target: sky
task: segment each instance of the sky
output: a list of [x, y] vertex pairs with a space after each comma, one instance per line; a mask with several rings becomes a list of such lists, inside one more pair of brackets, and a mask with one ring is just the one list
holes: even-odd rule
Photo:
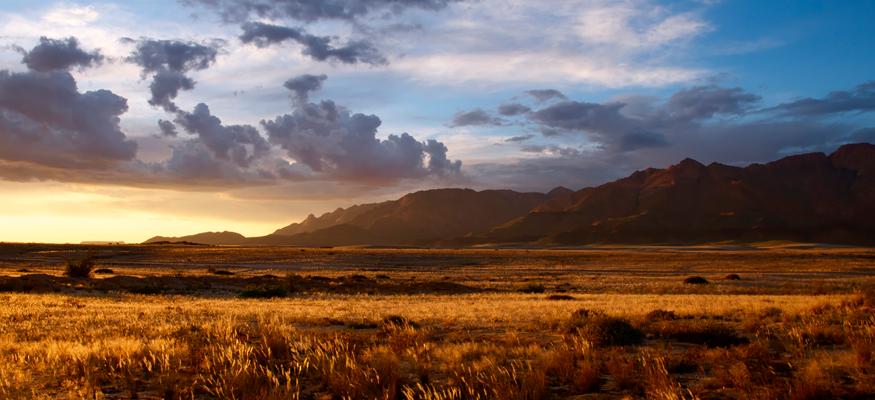
[[744, 166], [807, 152], [831, 152], [846, 143], [875, 142], [875, 1], [701, 1], [513, 0], [154, 0], [130, 2], [58, 2], [35, 0], [5, 4], [0, 11], [0, 242], [143, 241], [155, 235], [173, 236], [227, 230], [255, 237], [340, 207], [397, 199], [412, 191], [449, 187], [547, 192], [558, 185], [575, 190], [616, 180], [648, 167], [665, 168], [684, 159]]

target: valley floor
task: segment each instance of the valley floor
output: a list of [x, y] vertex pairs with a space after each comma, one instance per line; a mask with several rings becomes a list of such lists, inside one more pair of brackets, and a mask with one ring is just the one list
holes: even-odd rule
[[[875, 249], [772, 244], [751, 247], [633, 247], [554, 249], [410, 249], [169, 246], [150, 245], [100, 246], [94, 268], [108, 270], [88, 278], [63, 278], [65, 260], [81, 258], [88, 248], [74, 245], [0, 244], [0, 398], [278, 399], [629, 399], [763, 399], [872, 398], [875, 394]], [[696, 276], [709, 283], [683, 283]]]

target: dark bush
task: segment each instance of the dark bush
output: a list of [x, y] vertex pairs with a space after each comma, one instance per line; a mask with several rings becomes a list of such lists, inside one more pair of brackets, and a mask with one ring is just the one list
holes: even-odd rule
[[546, 289], [542, 283], [538, 282], [531, 282], [525, 284], [521, 286], [516, 289], [517, 292], [526, 293], [544, 293]]
[[677, 318], [674, 311], [669, 311], [658, 309], [650, 312], [645, 315], [645, 319], [652, 322], [659, 321], [673, 320]]
[[737, 336], [734, 329], [730, 326], [726, 324], [717, 322], [700, 320], [679, 320], [677, 321], [663, 321], [654, 323], [649, 329], [655, 336], [680, 342], [706, 345], [709, 347], [725, 347], [733, 345], [746, 344], [748, 340], [744, 338]]
[[684, 279], [683, 282], [685, 284], [709, 284], [709, 280], [708, 282], [705, 278], [698, 276], [692, 276]]
[[65, 276], [76, 278], [86, 278], [90, 277], [96, 265], [97, 251], [93, 249], [89, 249], [86, 254], [77, 260], [66, 259]]
[[225, 270], [216, 270], [210, 272], [215, 275], [227, 276], [234, 275], [234, 272], [229, 271]]
[[[627, 320], [620, 318], [607, 316], [597, 312], [588, 314], [591, 316], [574, 316], [564, 324], [563, 329], [564, 333], [573, 335], [577, 335], [591, 342], [597, 346], [624, 346], [638, 344], [643, 340], [644, 336], [642, 332], [631, 325]], [[585, 310], [578, 310], [575, 314], [579, 312]]]
[[729, 274], [724, 277], [723, 279], [726, 280], [733, 280], [731, 281], [741, 280], [741, 277], [737, 274], [732, 273], [734, 274]]
[[98, 274], [114, 274], [114, 272], [112, 269], [102, 268], [100, 269], [94, 270], [93, 273]]
[[546, 297], [547, 300], [575, 300], [575, 298], [569, 295], [567, 295], [554, 294]]
[[277, 286], [260, 286], [248, 288], [241, 292], [239, 296], [241, 298], [247, 299], [256, 298], [278, 298], [286, 297], [289, 291], [285, 288]]

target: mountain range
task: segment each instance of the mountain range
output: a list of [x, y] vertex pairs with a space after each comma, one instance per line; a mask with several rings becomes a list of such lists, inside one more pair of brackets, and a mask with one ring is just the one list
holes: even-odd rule
[[470, 246], [490, 244], [531, 243], [543, 245], [628, 244], [690, 244], [776, 240], [875, 245], [875, 146], [868, 144], [843, 145], [832, 154], [814, 153], [786, 157], [770, 163], [738, 167], [715, 163], [706, 166], [690, 158], [665, 169], [648, 168], [616, 181], [575, 191], [559, 187], [547, 193], [523, 193], [507, 190], [435, 189], [407, 194], [398, 200], [352, 206], [286, 226], [267, 236], [247, 238], [232, 232], [211, 232], [177, 238], [155, 237], [146, 241], [184, 241], [213, 244], [250, 244], [314, 246], [372, 245]]

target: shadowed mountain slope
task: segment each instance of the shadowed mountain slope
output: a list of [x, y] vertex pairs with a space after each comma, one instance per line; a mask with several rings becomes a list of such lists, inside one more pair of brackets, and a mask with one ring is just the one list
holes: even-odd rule
[[[304, 222], [283, 228], [268, 236], [247, 239], [248, 244], [280, 244], [313, 246], [430, 244], [441, 239], [479, 233], [524, 215], [540, 204], [550, 199], [552, 195], [541, 193], [521, 193], [509, 190], [487, 190], [479, 192], [469, 189], [437, 189], [411, 193], [397, 200], [351, 207], [346, 210], [340, 209], [317, 218], [310, 216]], [[553, 194], [571, 192], [563, 187], [552, 190]], [[302, 232], [284, 236], [285, 232]]]
[[235, 232], [223, 231], [225, 232], [207, 232], [179, 237], [170, 237], [156, 236], [147, 240], [143, 243], [166, 242], [188, 242], [206, 244], [242, 244], [247, 239], [242, 235]]
[[629, 177], [599, 186], [557, 196], [534, 209], [531, 213], [490, 230], [482, 235], [443, 241], [444, 245], [521, 242], [537, 242], [541, 244], [584, 244], [607, 243], [644, 244], [685, 244], [726, 241], [793, 240], [832, 243], [875, 244], [875, 152], [875, 146], [868, 144], [844, 145], [830, 156], [819, 153], [796, 155], [766, 164], [755, 164], [742, 168], [713, 163], [707, 166], [689, 158], [667, 169], [649, 169], [636, 172]]

